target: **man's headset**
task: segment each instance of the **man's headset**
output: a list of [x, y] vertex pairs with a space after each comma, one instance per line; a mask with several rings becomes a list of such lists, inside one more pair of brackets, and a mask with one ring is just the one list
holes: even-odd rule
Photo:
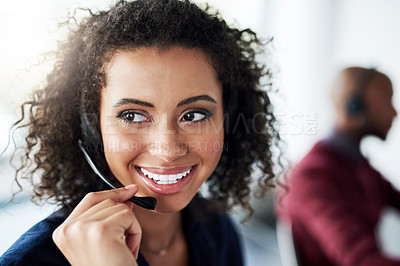
[[[104, 151], [103, 147], [98, 118], [94, 113], [87, 112], [85, 105], [84, 97], [82, 97], [81, 104], [81, 124], [82, 138], [78, 142], [79, 147], [83, 153], [83, 154], [89, 165], [96, 174], [103, 181], [109, 186], [114, 189], [116, 188], [101, 172], [96, 166], [92, 158], [98, 163], [98, 165], [102, 166], [102, 170], [108, 169], [108, 165], [103, 155], [102, 155]], [[157, 200], [153, 197], [141, 197], [133, 196], [130, 201], [141, 207], [152, 210], [156, 208]]]
[[352, 115], [362, 114], [365, 110], [365, 106], [363, 98], [366, 89], [373, 77], [377, 72], [374, 68], [368, 68], [370, 69], [366, 69], [362, 72], [354, 90], [353, 94], [348, 100], [346, 104], [346, 110], [347, 114]]

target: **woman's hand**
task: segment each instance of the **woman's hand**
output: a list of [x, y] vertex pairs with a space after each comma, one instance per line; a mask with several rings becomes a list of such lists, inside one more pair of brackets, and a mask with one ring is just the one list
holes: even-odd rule
[[124, 188], [98, 192], [89, 193], [77, 206], [70, 215], [53, 233], [53, 240], [57, 246], [72, 265], [137, 265], [136, 260], [138, 255], [141, 236], [141, 227], [132, 211], [133, 203], [126, 201], [138, 191], [137, 185], [130, 185]]

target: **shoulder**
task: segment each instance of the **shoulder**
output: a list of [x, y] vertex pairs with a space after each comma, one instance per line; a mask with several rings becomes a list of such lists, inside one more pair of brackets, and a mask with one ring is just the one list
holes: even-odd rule
[[[311, 149], [296, 165], [293, 170], [289, 173], [290, 179], [292, 179], [303, 182], [315, 182], [314, 178], [319, 180], [323, 177], [328, 182], [336, 182], [338, 178], [345, 178], [350, 173], [352, 168], [354, 168], [354, 164], [328, 143], [321, 141], [314, 145]], [[332, 179], [329, 177], [336, 177]]]
[[303, 206], [306, 204], [315, 204], [318, 200], [327, 199], [333, 195], [340, 193], [341, 187], [348, 185], [350, 179], [353, 165], [347, 160], [333, 147], [324, 141], [320, 141], [314, 145], [311, 149], [295, 167], [288, 174], [286, 182], [285, 180], [286, 189], [279, 190], [279, 204], [276, 205], [278, 213], [288, 212], [299, 213], [303, 213]]
[[21, 236], [0, 258], [0, 265], [63, 265], [67, 262], [62, 254], [55, 245], [52, 239], [52, 234], [56, 227], [57, 227], [64, 221], [65, 217], [61, 211], [54, 213], [45, 219], [36, 224]]
[[319, 141], [310, 150], [299, 163], [299, 166], [307, 165], [308, 166], [312, 165], [324, 167], [328, 167], [334, 164], [343, 164], [343, 163], [347, 164], [345, 157], [341, 155], [339, 151], [333, 147], [328, 143], [324, 141]]

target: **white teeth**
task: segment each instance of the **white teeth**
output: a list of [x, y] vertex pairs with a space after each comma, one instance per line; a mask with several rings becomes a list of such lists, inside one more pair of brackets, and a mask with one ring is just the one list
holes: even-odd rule
[[139, 169], [141, 170], [143, 174], [147, 175], [150, 173], [148, 171], [142, 168]]
[[171, 181], [177, 180], [177, 175], [168, 175], [168, 180]]
[[172, 184], [176, 183], [181, 179], [187, 175], [189, 174], [192, 169], [193, 168], [191, 168], [184, 172], [176, 174], [170, 175], [161, 175], [152, 173], [146, 170], [147, 169], [140, 168], [141, 172], [146, 176], [151, 179], [152, 179], [158, 184]]

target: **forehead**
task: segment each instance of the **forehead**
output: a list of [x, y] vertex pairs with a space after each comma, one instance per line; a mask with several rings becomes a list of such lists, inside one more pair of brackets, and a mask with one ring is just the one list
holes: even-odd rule
[[107, 78], [111, 78], [118, 72], [123, 73], [127, 71], [139, 71], [143, 74], [146, 72], [150, 74], [152, 69], [155, 71], [163, 68], [166, 71], [181, 68], [191, 71], [190, 67], [196, 67], [198, 72], [207, 72], [216, 78], [217, 78], [215, 70], [212, 65], [211, 61], [205, 52], [200, 49], [194, 48], [189, 49], [177, 46], [166, 49], [163, 49], [155, 47], [145, 48], [140, 48], [132, 50], [124, 50], [116, 52], [105, 66]]
[[106, 92], [112, 89], [113, 93], [133, 93], [131, 92], [146, 94], [157, 93], [160, 97], [163, 92], [176, 93], [184, 93], [193, 92], [198, 90], [205, 92], [221, 91], [220, 84], [217, 78], [217, 74], [208, 57], [201, 49], [187, 49], [180, 47], [173, 47], [166, 50], [162, 50], [155, 48], [144, 48], [132, 51], [124, 51], [116, 53], [106, 67], [106, 85], [103, 90]]

